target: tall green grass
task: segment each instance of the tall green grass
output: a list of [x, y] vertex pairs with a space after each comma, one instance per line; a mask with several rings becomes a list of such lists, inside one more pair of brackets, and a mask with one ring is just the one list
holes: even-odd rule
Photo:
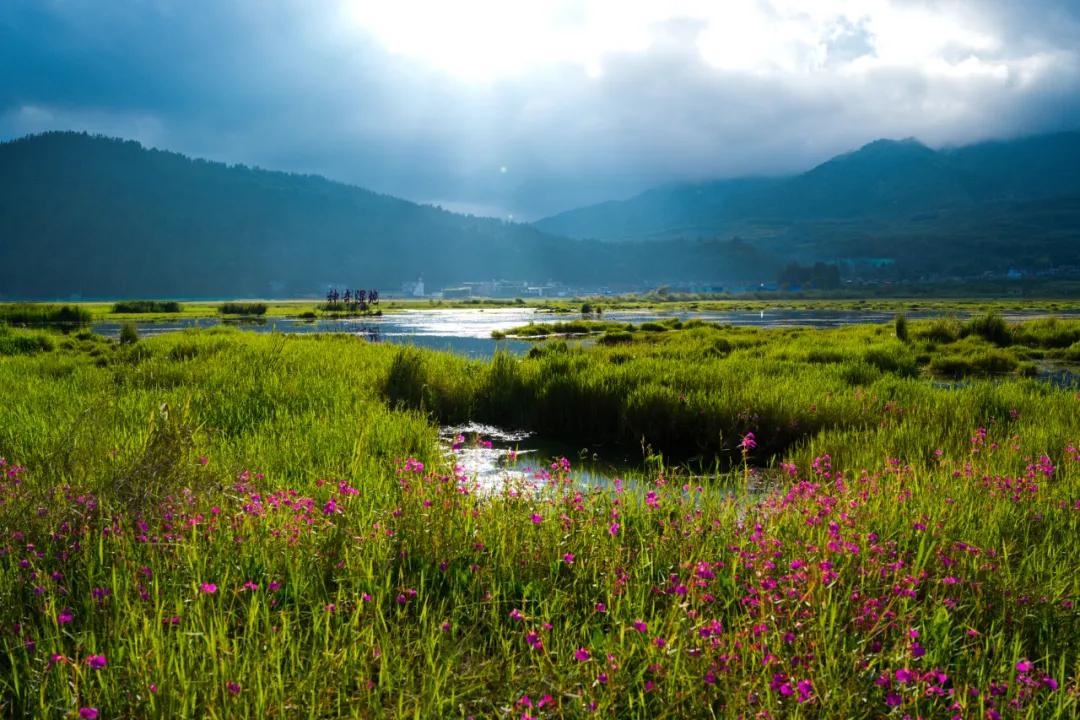
[[57, 305], [30, 303], [20, 304], [0, 304], [0, 322], [15, 325], [42, 325], [56, 323], [88, 323], [92, 318], [91, 313], [86, 309], [78, 305]]
[[[1075, 392], [1016, 377], [945, 387], [920, 373], [918, 340], [905, 346], [884, 326], [831, 332], [708, 329], [635, 334], [629, 343], [611, 347], [540, 346], [531, 357], [474, 362], [446, 354], [369, 344], [348, 336], [256, 335], [225, 328], [153, 337], [125, 347], [85, 334], [53, 339], [53, 349], [0, 358], [0, 574], [0, 707], [4, 716], [109, 717], [643, 717], [980, 717], [1069, 718], [1079, 711], [1080, 579], [1074, 571], [1080, 533], [1080, 457]], [[454, 470], [437, 442], [435, 421], [461, 417], [507, 418], [548, 430], [567, 423], [592, 439], [641, 430], [656, 448], [701, 440], [737, 450], [744, 472], [704, 479], [665, 465], [634, 483], [582, 488], [565, 462], [543, 467], [537, 478], [485, 495]], [[772, 457], [771, 490], [749, 497], [741, 483]]]
[[[832, 448], [852, 462], [874, 465], [883, 450], [929, 461], [933, 449], [965, 449], [972, 423], [1006, 423], [1060, 446], [1080, 428], [1074, 395], [1024, 377], [1014, 348], [999, 348], [975, 334], [946, 344], [920, 338], [935, 326], [913, 321], [909, 343], [900, 342], [888, 326], [861, 326], [827, 330], [719, 327], [700, 324], [674, 332], [627, 332], [590, 346], [554, 342], [535, 347], [523, 360], [501, 355], [488, 364], [410, 351], [408, 382], [400, 378], [385, 387], [389, 401], [425, 411], [442, 422], [455, 423], [470, 419], [532, 429], [579, 447], [613, 448], [641, 457], [643, 448], [704, 467], [739, 465], [742, 459], [738, 444], [745, 432], [756, 432], [761, 439], [754, 461], [768, 465], [788, 453], [802, 454], [811, 442], [829, 446], [835, 438], [857, 433], [861, 442]], [[962, 380], [943, 387], [943, 379]]]

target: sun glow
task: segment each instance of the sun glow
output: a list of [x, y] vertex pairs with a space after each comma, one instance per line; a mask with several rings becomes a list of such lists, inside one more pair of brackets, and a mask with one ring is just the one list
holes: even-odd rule
[[988, 70], [981, 56], [1001, 49], [995, 34], [956, 6], [919, 6], [887, 0], [818, 0], [811, 4], [789, 0], [729, 0], [722, 3], [680, 0], [664, 3], [618, 0], [557, 1], [463, 0], [453, 3], [407, 0], [388, 3], [375, 0], [343, 0], [347, 21], [379, 41], [389, 52], [423, 62], [463, 81], [488, 82], [558, 65], [577, 67], [585, 77], [603, 78], [607, 60], [616, 55], [649, 50], [674, 22], [690, 28], [686, 46], [707, 64], [719, 71], [759, 74], [799, 74], [832, 71], [860, 73], [882, 67], [916, 68], [931, 74], [958, 75], [1000, 73], [1000, 68]]
[[484, 82], [514, 75], [539, 67], [560, 64], [579, 65], [583, 73], [591, 77], [602, 75], [602, 59], [605, 53], [643, 51], [649, 44], [649, 26], [656, 13], [608, 1], [581, 3], [543, 1], [520, 3], [491, 0], [463, 0], [452, 3], [400, 0], [390, 3], [365, 0], [348, 0], [345, 5], [347, 17], [359, 27], [371, 33], [392, 53], [421, 60], [463, 80]]

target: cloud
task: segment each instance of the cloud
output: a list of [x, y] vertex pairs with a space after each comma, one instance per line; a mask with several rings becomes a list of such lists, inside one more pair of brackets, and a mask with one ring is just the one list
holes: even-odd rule
[[208, 0], [133, 2], [117, 0], [9, 0], [0, 9], [0, 137], [48, 129], [77, 128], [138, 139], [148, 144], [226, 161], [322, 174], [416, 200], [528, 218], [675, 180], [797, 170], [878, 137], [916, 137], [933, 144], [951, 144], [1080, 126], [1080, 10], [1069, 0], [1027, 2], [940, 0], [763, 0], [640, 2], [538, 0], [525, 3], [491, 0], [308, 3]]

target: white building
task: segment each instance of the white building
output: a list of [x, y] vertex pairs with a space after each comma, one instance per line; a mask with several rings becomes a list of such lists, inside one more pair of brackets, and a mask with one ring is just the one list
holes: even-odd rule
[[403, 295], [415, 297], [425, 297], [425, 286], [422, 276], [415, 282], [404, 282], [401, 287]]

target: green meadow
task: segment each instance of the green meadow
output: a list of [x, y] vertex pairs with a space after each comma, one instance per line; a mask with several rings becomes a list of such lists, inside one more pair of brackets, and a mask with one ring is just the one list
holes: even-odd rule
[[[1080, 704], [1080, 386], [1044, 376], [1080, 361], [1080, 321], [1043, 319], [1012, 323], [981, 314], [969, 320], [908, 321], [825, 330], [738, 328], [699, 323], [582, 324], [583, 339], [546, 339], [521, 358], [500, 354], [487, 361], [333, 335], [256, 334], [228, 328], [175, 333], [120, 343], [91, 333], [0, 328], [0, 715], [12, 717], [689, 718], [1076, 717]], [[470, 420], [530, 430], [570, 447], [633, 456], [639, 469], [599, 487], [576, 482], [572, 459], [547, 458], [533, 474], [488, 493], [456, 469], [438, 427]]]

